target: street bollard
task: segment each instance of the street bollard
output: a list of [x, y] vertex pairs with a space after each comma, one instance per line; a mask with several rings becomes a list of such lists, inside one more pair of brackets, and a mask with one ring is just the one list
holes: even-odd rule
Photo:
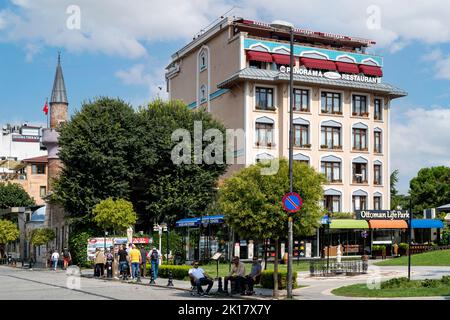
[[167, 286], [174, 286], [173, 281], [172, 275], [172, 271], [170, 269], [169, 271], [169, 277]]
[[217, 278], [218, 282], [218, 288], [217, 292], [220, 293], [224, 293], [222, 285], [222, 278], [220, 277]]
[[155, 284], [154, 275], [153, 268], [151, 268], [150, 271], [151, 276], [150, 279], [149, 285]]

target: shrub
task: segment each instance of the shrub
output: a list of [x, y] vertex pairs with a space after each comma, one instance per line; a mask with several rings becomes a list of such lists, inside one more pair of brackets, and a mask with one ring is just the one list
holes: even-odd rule
[[408, 249], [409, 245], [408, 243], [400, 243], [399, 245], [399, 249], [405, 250], [406, 251]]
[[440, 286], [441, 285], [441, 281], [436, 279], [426, 279], [422, 281], [421, 282], [421, 286], [425, 288], [436, 288]]
[[386, 250], [386, 246], [384, 245], [373, 245], [372, 247], [372, 251], [380, 251], [385, 252]]
[[[158, 277], [165, 278], [169, 278], [169, 270], [173, 271], [172, 272], [172, 279], [183, 280], [187, 278], [188, 278], [188, 272], [191, 267], [190, 266], [182, 265], [160, 265], [158, 269]], [[148, 264], [147, 267], [148, 274], [150, 274], [150, 270], [151, 264]]]
[[[261, 279], [260, 283], [263, 288], [273, 289], [274, 287], [273, 271], [271, 270], [266, 270], [261, 273]], [[287, 272], [283, 271], [279, 271], [278, 274], [278, 289], [285, 289], [287, 286]], [[293, 272], [292, 278], [293, 280], [293, 288], [297, 288], [298, 286], [296, 279], [297, 279], [297, 272]]]
[[92, 233], [86, 232], [74, 233], [76, 232], [70, 234], [69, 241], [69, 249], [71, 253], [72, 259], [72, 263], [77, 265], [81, 267], [92, 267], [92, 262], [87, 260], [87, 249], [88, 239], [92, 237]]
[[442, 283], [446, 285], [450, 285], [450, 276], [443, 276], [441, 280]]
[[405, 288], [410, 287], [411, 282], [408, 281], [408, 278], [404, 277], [400, 277], [402, 278], [394, 278], [387, 281], [381, 283], [381, 289], [392, 289]]

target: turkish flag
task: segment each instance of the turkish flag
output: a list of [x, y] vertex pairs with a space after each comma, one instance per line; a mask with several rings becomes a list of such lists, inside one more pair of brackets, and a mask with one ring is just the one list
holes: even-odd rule
[[48, 113], [48, 109], [49, 111], [48, 106], [48, 104], [46, 100], [43, 110], [43, 111], [45, 114], [46, 116]]

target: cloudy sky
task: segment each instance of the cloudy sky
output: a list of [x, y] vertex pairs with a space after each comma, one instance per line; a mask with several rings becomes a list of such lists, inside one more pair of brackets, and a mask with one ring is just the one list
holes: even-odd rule
[[164, 97], [166, 93], [157, 88], [164, 83], [164, 68], [168, 63], [172, 53], [190, 41], [192, 37], [224, 13], [267, 22], [279, 19], [290, 21], [299, 28], [372, 38], [378, 43], [371, 51], [384, 57], [384, 80], [409, 92], [409, 96], [395, 101], [392, 106], [391, 141], [391, 168], [400, 170], [400, 191], [407, 192], [410, 178], [414, 176], [421, 167], [437, 165], [450, 165], [450, 7], [450, 0], [313, 0], [252, 0], [243, 2], [222, 0], [135, 0], [131, 2], [119, 0], [0, 0], [0, 122], [22, 122], [45, 123], [42, 111], [43, 103], [50, 94], [58, 51], [62, 51], [62, 62], [72, 113], [85, 100], [100, 96], [120, 97], [136, 106], [141, 105], [160, 95]]

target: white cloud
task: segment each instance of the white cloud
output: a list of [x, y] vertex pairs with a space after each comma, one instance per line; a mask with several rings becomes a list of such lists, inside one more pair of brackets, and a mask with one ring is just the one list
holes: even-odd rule
[[399, 188], [401, 192], [406, 193], [409, 188], [409, 180], [414, 177], [421, 168], [440, 165], [450, 166], [450, 129], [448, 125], [450, 122], [450, 108], [434, 106], [432, 109], [416, 108], [406, 110], [403, 108], [399, 110], [391, 110], [396, 116], [392, 119], [391, 128], [391, 170], [399, 169], [400, 173], [400, 179]]
[[[3, 30], [0, 34], [0, 40], [5, 41], [33, 43], [34, 45], [63, 47], [72, 52], [99, 52], [110, 55], [117, 55], [130, 58], [138, 58], [148, 54], [144, 44], [148, 42], [160, 40], [167, 41], [182, 39], [188, 40], [194, 34], [216, 17], [228, 7], [218, 0], [201, 0], [187, 1], [173, 0], [157, 1], [135, 0], [131, 2], [119, 0], [81, 0], [77, 1], [69, 0], [60, 0], [56, 2], [52, 0], [13, 0], [13, 9], [6, 9], [0, 10], [0, 26]], [[80, 30], [67, 28], [67, 20], [72, 17], [71, 13], [66, 13], [67, 7], [74, 4], [80, 8]]]

